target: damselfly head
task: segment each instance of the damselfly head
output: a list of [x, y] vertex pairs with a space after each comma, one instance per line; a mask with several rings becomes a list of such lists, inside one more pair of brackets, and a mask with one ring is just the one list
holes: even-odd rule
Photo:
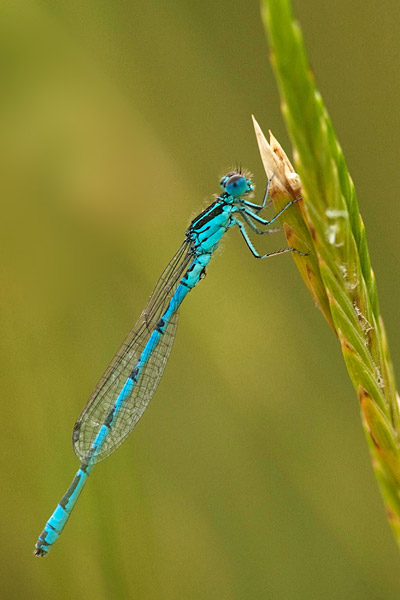
[[232, 171], [223, 176], [220, 181], [221, 186], [230, 196], [235, 197], [240, 197], [248, 194], [253, 191], [254, 188], [250, 178], [247, 178], [243, 173], [239, 172]]

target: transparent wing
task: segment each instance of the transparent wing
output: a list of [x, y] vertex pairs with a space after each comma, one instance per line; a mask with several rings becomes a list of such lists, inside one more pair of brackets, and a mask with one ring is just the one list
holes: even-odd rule
[[[81, 460], [85, 458], [99, 430], [113, 406], [131, 372], [138, 360], [157, 323], [165, 311], [178, 285], [183, 273], [187, 268], [192, 259], [190, 242], [186, 240], [162, 273], [150, 298], [139, 319], [120, 347], [85, 406], [74, 427], [73, 436], [74, 451]], [[154, 393], [162, 375], [171, 350], [176, 331], [178, 316], [177, 311], [166, 328], [164, 334], [144, 367], [136, 384], [117, 417], [95, 462], [101, 461], [112, 453], [132, 430], [144, 412]]]

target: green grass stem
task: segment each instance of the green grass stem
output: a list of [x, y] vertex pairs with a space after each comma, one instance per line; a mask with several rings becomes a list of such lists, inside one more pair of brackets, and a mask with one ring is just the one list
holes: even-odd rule
[[351, 380], [359, 398], [363, 423], [374, 469], [385, 504], [388, 518], [400, 546], [400, 451], [398, 442], [400, 427], [398, 395], [385, 330], [380, 312], [376, 284], [370, 260], [365, 229], [359, 210], [355, 189], [342, 152], [309, 65], [300, 27], [293, 17], [290, 0], [262, 0], [262, 14], [271, 50], [271, 59], [282, 99], [282, 110], [293, 146], [295, 170], [301, 178], [301, 185], [283, 150], [272, 136], [269, 145], [255, 122], [256, 133], [267, 174], [276, 173], [276, 180], [272, 191], [275, 208], [279, 209], [291, 197], [304, 197], [295, 210], [284, 216], [284, 228], [289, 245], [310, 252], [306, 258], [293, 256], [304, 279], [322, 313], [337, 335]]

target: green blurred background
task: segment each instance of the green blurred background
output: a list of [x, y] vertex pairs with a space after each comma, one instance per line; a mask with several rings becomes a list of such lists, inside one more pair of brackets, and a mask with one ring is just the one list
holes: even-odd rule
[[[289, 255], [262, 262], [253, 260], [237, 231], [230, 234], [209, 269], [207, 278], [184, 303], [175, 346], [158, 392], [137, 429], [116, 454], [97, 467], [63, 535], [48, 558], [39, 561], [32, 554], [37, 537], [79, 465], [71, 448], [72, 425], [115, 350], [139, 315], [161, 270], [180, 244], [189, 221], [217, 189], [219, 175], [240, 161], [253, 171], [260, 195], [266, 183], [250, 121], [251, 113], [289, 149], [256, 1], [159, 2], [110, 0], [6, 1], [0, 9], [0, 57], [1, 313], [2, 413], [0, 533], [0, 587], [2, 599], [133, 598], [140, 600], [201, 599], [395, 599], [400, 593], [399, 555], [386, 520], [362, 432], [357, 401], [345, 369], [337, 342], [313, 303]], [[295, 1], [316, 76], [356, 184], [395, 365], [400, 352], [398, 244], [399, 230], [399, 4], [393, 0], [324, 3]], [[284, 243], [279, 237], [256, 241], [260, 249], [276, 249]]]

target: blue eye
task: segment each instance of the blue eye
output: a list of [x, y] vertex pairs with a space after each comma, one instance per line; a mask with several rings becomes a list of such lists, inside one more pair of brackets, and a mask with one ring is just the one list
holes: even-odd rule
[[246, 178], [242, 175], [236, 174], [232, 176], [225, 182], [224, 187], [228, 194], [234, 197], [238, 197], [244, 194], [248, 189]]
[[237, 175], [237, 173], [233, 171], [232, 171], [223, 176], [220, 180], [220, 185], [224, 190], [226, 185], [226, 184], [231, 177]]

